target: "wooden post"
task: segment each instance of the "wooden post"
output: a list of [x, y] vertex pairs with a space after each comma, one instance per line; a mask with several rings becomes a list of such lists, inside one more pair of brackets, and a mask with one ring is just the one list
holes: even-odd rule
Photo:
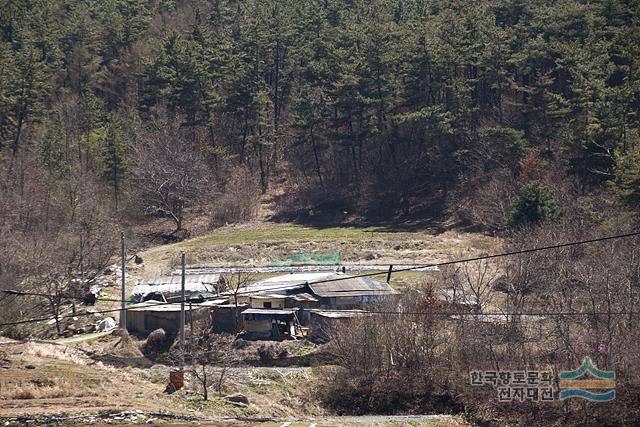
[[181, 301], [180, 324], [180, 343], [182, 367], [184, 367], [185, 336], [185, 280], [186, 282], [185, 272], [186, 256], [184, 252], [182, 252], [181, 257]]
[[125, 286], [126, 288], [125, 279], [125, 264], [126, 260], [125, 258], [126, 254], [125, 243], [125, 236], [124, 232], [121, 232], [121, 287], [121, 303], [120, 326], [123, 329], [127, 329], [126, 314], [125, 302], [126, 298], [126, 293]]

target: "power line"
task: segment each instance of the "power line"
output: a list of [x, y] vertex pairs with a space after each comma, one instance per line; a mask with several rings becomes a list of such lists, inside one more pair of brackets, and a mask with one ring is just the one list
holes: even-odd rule
[[[640, 235], [640, 230], [627, 233], [577, 241], [501, 253], [474, 257], [424, 265], [407, 267], [396, 270], [391, 269], [392, 272], [403, 272], [450, 265], [517, 255], [593, 243], [626, 238]], [[559, 312], [547, 313], [543, 312], [495, 313], [441, 312], [417, 312], [413, 313], [403, 312], [379, 312], [374, 314], [424, 315], [452, 315], [475, 316], [517, 316], [521, 315], [544, 316], [572, 316], [595, 315], [628, 315], [637, 313], [628, 311], [608, 312]], [[370, 277], [389, 273], [387, 272], [376, 272], [351, 276], [326, 279], [312, 282], [311, 284], [317, 284], [334, 282], [356, 278]], [[0, 324], [0, 327], [54, 320], [50, 318], [30, 319]], [[114, 309], [88, 313], [84, 313], [74, 316], [59, 316], [58, 319], [70, 318], [80, 316], [110, 313], [121, 309]], [[52, 297], [53, 295], [30, 293], [12, 290], [1, 290], [2, 292], [26, 295]], [[276, 290], [280, 288], [288, 288], [292, 286], [302, 286], [309, 285], [308, 281], [303, 283], [294, 283], [270, 288], [266, 290]], [[101, 299], [105, 301], [121, 302], [124, 300], [108, 299]], [[155, 305], [176, 304], [173, 302], [161, 302]], [[220, 297], [210, 297], [203, 300], [210, 300]], [[125, 310], [128, 310], [136, 307], [130, 307]]]
[[[86, 299], [83, 297], [70, 295], [68, 294], [59, 294], [59, 295], [16, 290], [12, 289], [0, 289], [0, 292], [10, 295], [21, 296], [38, 296], [50, 299], [70, 299], [83, 301]], [[111, 302], [122, 302], [122, 299], [106, 298], [96, 296], [96, 300]], [[128, 299], [124, 299], [124, 303], [133, 303], [136, 301]]]
[[[456, 264], [504, 257], [555, 249], [605, 241], [640, 236], [640, 230], [628, 233], [608, 236], [571, 242], [520, 250], [480, 256], [476, 257], [436, 263], [419, 266], [414, 266], [391, 270], [392, 273], [410, 271], [424, 269], [432, 267], [439, 267]], [[322, 283], [331, 282], [353, 278], [368, 277], [386, 274], [389, 272], [382, 271], [351, 276], [347, 278], [337, 278], [320, 281], [313, 283]]]

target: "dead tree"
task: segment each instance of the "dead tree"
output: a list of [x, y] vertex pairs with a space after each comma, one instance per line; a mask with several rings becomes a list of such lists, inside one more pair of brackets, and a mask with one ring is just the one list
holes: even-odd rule
[[157, 123], [155, 128], [149, 129], [140, 135], [140, 140], [134, 149], [132, 175], [133, 190], [142, 206], [145, 213], [166, 215], [172, 219], [176, 226], [176, 231], [183, 230], [184, 210], [197, 201], [199, 206], [207, 203], [206, 194], [211, 190], [210, 173], [206, 164], [191, 142], [189, 142], [171, 122]]
[[[236, 336], [227, 334], [214, 334], [211, 322], [202, 322], [194, 326], [193, 335], [185, 350], [184, 358], [185, 362], [184, 370], [197, 384], [204, 400], [208, 400], [210, 387], [214, 387], [218, 395], [222, 395], [227, 381], [234, 366], [239, 364], [240, 359], [235, 352], [234, 347]], [[181, 357], [173, 357], [178, 361]]]

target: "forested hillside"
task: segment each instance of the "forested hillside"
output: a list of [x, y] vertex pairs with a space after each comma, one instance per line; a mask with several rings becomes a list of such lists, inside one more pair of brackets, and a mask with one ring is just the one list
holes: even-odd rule
[[286, 217], [333, 210], [371, 219], [449, 219], [496, 233], [525, 222], [556, 219], [573, 214], [594, 220], [636, 211], [640, 200], [639, 72], [640, 44], [640, 3], [634, 1], [414, 0], [243, 0], [239, 1], [105, 0], [1, 0], [0, 5], [0, 246], [0, 277], [14, 277], [36, 273], [59, 277], [96, 266], [113, 250], [108, 233], [127, 218], [171, 217], [177, 230], [188, 228], [183, 212], [198, 208], [216, 225], [251, 218], [259, 195], [279, 188], [279, 212]]

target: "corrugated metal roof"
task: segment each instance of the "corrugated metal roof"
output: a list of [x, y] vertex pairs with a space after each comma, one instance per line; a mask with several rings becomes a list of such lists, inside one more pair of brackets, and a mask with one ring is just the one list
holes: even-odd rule
[[293, 314], [298, 310], [294, 309], [247, 309], [242, 312], [243, 316], [245, 314], [255, 314], [276, 315], [289, 315]]
[[229, 299], [227, 298], [220, 298], [222, 299], [208, 300], [201, 303], [197, 303], [201, 306], [211, 307], [214, 306], [220, 306], [228, 303]]
[[[395, 290], [386, 282], [365, 277], [352, 277], [347, 279], [318, 283], [308, 283], [313, 293], [321, 297], [340, 297], [388, 295], [398, 294], [398, 291]], [[328, 279], [341, 279], [348, 276], [341, 273], [337, 273]]]
[[[303, 288], [306, 286], [305, 282], [300, 283], [284, 282], [270, 282], [266, 283], [263, 281], [256, 282], [246, 287], [240, 289], [237, 293], [239, 295], [246, 295], [264, 293], [280, 293], [285, 294], [289, 291]], [[234, 292], [226, 290], [225, 295], [233, 295]]]
[[[172, 283], [166, 283], [168, 284], [150, 285], [139, 284], [134, 287], [131, 294], [134, 300], [143, 300], [147, 295], [158, 292], [166, 296], [164, 297], [179, 295], [181, 294], [181, 283], [174, 284]], [[198, 282], [194, 282], [190, 283], [185, 283], [185, 291], [188, 295], [205, 293], [206, 294], [215, 294], [216, 291], [214, 286], [209, 284], [205, 284]]]
[[[254, 283], [242, 289], [237, 293], [240, 295], [274, 293], [280, 293], [284, 294], [288, 292], [303, 288], [308, 284], [315, 295], [322, 297], [346, 296], [344, 297], [359, 296], [390, 295], [398, 293], [386, 282], [365, 277], [357, 278], [342, 273], [330, 272], [325, 272], [321, 273], [312, 273], [290, 274], [278, 276], [274, 277]], [[328, 282], [323, 282], [326, 280], [333, 280]]]
[[237, 305], [232, 303], [227, 303], [229, 304], [222, 304], [215, 306], [218, 308], [241, 308], [246, 307], [250, 304], [242, 303], [238, 303]]

